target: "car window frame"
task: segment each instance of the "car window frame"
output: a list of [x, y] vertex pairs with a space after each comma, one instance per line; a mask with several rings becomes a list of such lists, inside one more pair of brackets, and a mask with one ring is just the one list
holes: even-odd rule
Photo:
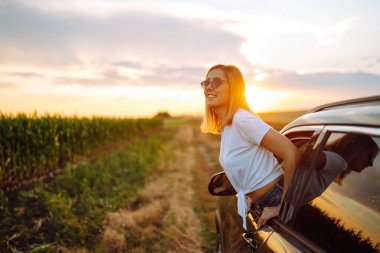
[[301, 160], [298, 165], [294, 174], [292, 181], [289, 186], [287, 193], [285, 195], [284, 201], [281, 207], [279, 216], [282, 222], [286, 223], [292, 220], [291, 218], [296, 210], [297, 203], [301, 202], [297, 193], [300, 187], [299, 178], [306, 176], [305, 174], [308, 170], [304, 166], [309, 166], [307, 161], [314, 158], [310, 156], [314, 153], [313, 149], [317, 148], [321, 143], [321, 133], [323, 133], [324, 125], [313, 125], [311, 126], [299, 126], [280, 132], [291, 141], [299, 140], [303, 138], [308, 140], [305, 144], [307, 145], [301, 157]]

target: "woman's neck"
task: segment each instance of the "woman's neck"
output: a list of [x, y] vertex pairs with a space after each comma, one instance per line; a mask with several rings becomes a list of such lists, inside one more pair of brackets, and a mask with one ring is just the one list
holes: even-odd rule
[[217, 116], [221, 121], [227, 116], [228, 108], [227, 106], [219, 106], [221, 107], [213, 108], [213, 109]]

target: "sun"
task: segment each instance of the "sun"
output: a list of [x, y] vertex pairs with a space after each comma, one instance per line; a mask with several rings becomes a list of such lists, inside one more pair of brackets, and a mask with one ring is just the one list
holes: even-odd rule
[[276, 90], [269, 90], [258, 86], [248, 85], [247, 84], [246, 91], [246, 96], [248, 105], [255, 111], [259, 112], [276, 111], [281, 110], [280, 105], [282, 100], [288, 96], [289, 95], [287, 92]]

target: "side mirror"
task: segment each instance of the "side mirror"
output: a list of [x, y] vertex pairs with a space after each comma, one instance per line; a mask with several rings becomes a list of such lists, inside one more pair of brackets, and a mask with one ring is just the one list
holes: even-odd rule
[[215, 174], [211, 177], [208, 186], [209, 193], [214, 196], [222, 196], [233, 195], [237, 194], [236, 190], [233, 187], [226, 175], [224, 171]]

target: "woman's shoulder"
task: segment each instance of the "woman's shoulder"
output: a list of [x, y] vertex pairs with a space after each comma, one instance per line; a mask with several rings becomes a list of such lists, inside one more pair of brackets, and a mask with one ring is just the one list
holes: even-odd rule
[[325, 150], [321, 151], [324, 153], [326, 160], [326, 162], [324, 168], [321, 170], [328, 169], [340, 172], [344, 171], [347, 167], [347, 163], [345, 159], [337, 153], [335, 152]]
[[268, 130], [272, 127], [267, 124], [253, 112], [249, 110], [241, 108], [239, 108], [236, 112], [234, 116], [235, 116], [233, 121], [232, 124], [247, 137], [249, 143], [254, 143], [252, 144], [260, 145], [260, 143], [263, 137], [268, 131]]
[[243, 108], [238, 108], [234, 115], [233, 122], [238, 123], [239, 123], [245, 120], [250, 119], [257, 119], [259, 118], [255, 113], [250, 111]]

